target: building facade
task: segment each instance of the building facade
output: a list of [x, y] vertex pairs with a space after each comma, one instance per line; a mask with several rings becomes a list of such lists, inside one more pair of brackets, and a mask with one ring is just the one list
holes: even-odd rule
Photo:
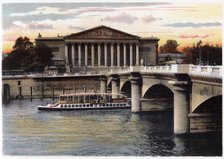
[[158, 59], [158, 43], [159, 39], [154, 37], [148, 38], [143, 38], [130, 34], [121, 31], [105, 26], [99, 26], [94, 28], [71, 34], [66, 36], [50, 37], [43, 37], [39, 34], [38, 38], [35, 39], [37, 43], [41, 42], [46, 44], [52, 49], [54, 57], [61, 59], [65, 61], [65, 65], [68, 66], [74, 70], [78, 68], [88, 67], [89, 68], [104, 68], [113, 67], [134, 66], [143, 65], [156, 64]]

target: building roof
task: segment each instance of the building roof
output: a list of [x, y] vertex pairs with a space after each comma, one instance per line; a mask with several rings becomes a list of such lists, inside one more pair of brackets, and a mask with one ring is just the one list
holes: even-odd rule
[[82, 39], [92, 38], [97, 39], [139, 39], [140, 37], [122, 31], [112, 28], [103, 25], [89, 29], [76, 33], [74, 33], [70, 35], [63, 37], [66, 39], [71, 39], [75, 38]]
[[71, 35], [64, 36], [46, 37], [42, 37], [39, 33], [39, 36], [34, 40], [37, 41], [63, 41], [67, 39], [92, 39], [108, 39], [133, 40], [159, 41], [159, 39], [155, 37], [139, 37], [139, 36], [124, 32], [107, 26], [102, 25], [100, 26], [99, 26], [92, 28], [80, 32], [69, 34]]
[[64, 37], [60, 36], [58, 37], [39, 37], [34, 40], [36, 41], [63, 41], [64, 39]]

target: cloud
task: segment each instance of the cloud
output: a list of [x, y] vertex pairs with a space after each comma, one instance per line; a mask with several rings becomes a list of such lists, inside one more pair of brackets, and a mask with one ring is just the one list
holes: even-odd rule
[[18, 35], [12, 34], [4, 34], [3, 37], [3, 41], [6, 42], [6, 41], [9, 42], [15, 42], [15, 41], [18, 37]]
[[106, 8], [100, 7], [83, 7], [77, 10], [77, 11], [82, 13], [91, 12], [108, 12], [115, 11], [115, 9], [104, 7]]
[[41, 6], [43, 7], [39, 7], [34, 10], [29, 12], [17, 13], [11, 13], [10, 15], [13, 17], [22, 17], [32, 15], [64, 15], [79, 14], [91, 12], [108, 12], [115, 11], [115, 9], [104, 7], [81, 7], [74, 9], [65, 8], [61, 7], [57, 7]]
[[187, 23], [177, 22], [179, 23], [174, 23], [163, 25], [166, 26], [178, 28], [190, 27], [194, 28], [205, 27], [214, 27], [221, 26], [221, 23], [217, 22], [210, 22], [204, 23], [200, 23], [186, 22]]
[[153, 17], [152, 15], [147, 15], [149, 16], [145, 16], [141, 18], [142, 21], [146, 23], [150, 23], [158, 20], [162, 20], [162, 18]]
[[44, 7], [40, 7], [36, 8], [36, 10], [28, 12], [20, 13], [12, 13], [11, 16], [14, 17], [14, 16], [16, 17], [32, 15], [41, 15], [56, 14], [70, 14], [74, 12], [75, 11], [77, 10], [71, 9], [64, 9], [62, 12], [61, 9], [62, 8], [54, 7], [42, 6]]
[[191, 39], [195, 39], [200, 38], [201, 39], [202, 38], [206, 38], [210, 36], [208, 34], [204, 35], [193, 34], [191, 35], [179, 35], [178, 38], [183, 39], [189, 39], [187, 38]]
[[137, 19], [138, 21], [138, 18], [134, 16], [132, 16], [124, 12], [122, 13], [121, 13], [117, 15], [113, 16], [107, 15], [103, 20], [110, 22], [115, 22], [122, 23], [131, 24], [135, 22]]
[[51, 24], [43, 23], [39, 22], [35, 22], [27, 23], [27, 24], [20, 21], [14, 21], [13, 23], [14, 27], [18, 30], [19, 29], [30, 29], [35, 30], [39, 29], [37, 30], [49, 29], [53, 29], [53, 25]]
[[33, 23], [28, 24], [28, 28], [31, 29], [53, 29], [53, 25], [49, 24], [39, 24], [35, 22]]
[[86, 29], [85, 28], [77, 26], [70, 25], [69, 27], [68, 25], [68, 29], [73, 29], [81, 31]]

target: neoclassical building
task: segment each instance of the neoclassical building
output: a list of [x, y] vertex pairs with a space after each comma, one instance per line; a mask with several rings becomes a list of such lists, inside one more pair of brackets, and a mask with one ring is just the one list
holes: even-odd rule
[[35, 39], [37, 43], [40, 42], [47, 44], [53, 51], [54, 59], [60, 59], [64, 61], [65, 65], [69, 66], [74, 69], [86, 67], [90, 68], [117, 67], [128, 66], [145, 65], [156, 64], [158, 59], [158, 43], [159, 39], [154, 37], [148, 38], [144, 38], [134, 35], [127, 33], [102, 25], [97, 27], [82, 31], [77, 33], [73, 33], [69, 35], [65, 36], [49, 37], [43, 37], [39, 34], [38, 38]]

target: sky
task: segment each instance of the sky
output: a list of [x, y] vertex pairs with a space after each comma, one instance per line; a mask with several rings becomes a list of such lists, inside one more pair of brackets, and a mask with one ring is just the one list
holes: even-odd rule
[[167, 40], [172, 39], [177, 41], [180, 49], [187, 46], [191, 46], [200, 40], [203, 42], [202, 45], [208, 43], [213, 45], [222, 44], [222, 1], [218, 0], [210, 1], [206, 0], [202, 1], [193, 0], [183, 1], [167, 0], [161, 1], [159, 0], [155, 1], [151, 0], [138, 2], [136, 1], [119, 1], [113, 2], [104, 0], [104, 2], [95, 2], [97, 1], [70, 3], [72, 2], [60, 3], [18, 3], [14, 2], [12, 3], [2, 2], [2, 30], [3, 40], [2, 44], [3, 53], [7, 53], [11, 51], [16, 39], [21, 36], [26, 36], [33, 41], [37, 37], [39, 32], [44, 37], [53, 37], [58, 35], [62, 36], [71, 34], [102, 25], [108, 26], [128, 33], [142, 37], [156, 37], [160, 39], [159, 44], [161, 47]]

